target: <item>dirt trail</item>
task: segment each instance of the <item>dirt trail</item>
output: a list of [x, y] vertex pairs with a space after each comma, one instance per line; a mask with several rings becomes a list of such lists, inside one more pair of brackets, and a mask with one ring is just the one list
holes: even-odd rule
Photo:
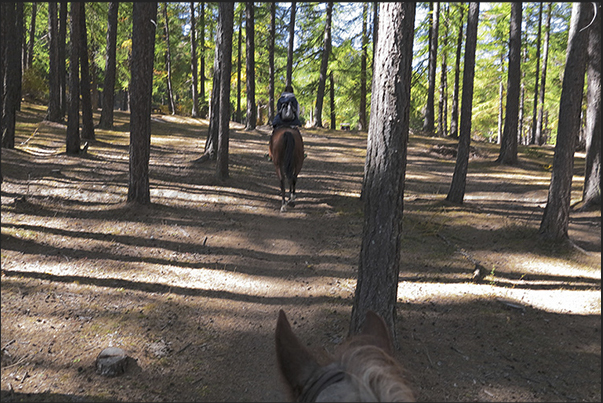
[[[64, 155], [64, 126], [40, 123], [44, 108], [25, 104], [15, 150], [2, 149], [2, 401], [281, 401], [285, 398], [275, 365], [273, 335], [278, 309], [285, 309], [296, 333], [314, 349], [332, 351], [347, 335], [362, 228], [362, 204], [359, 198], [365, 155], [366, 133], [304, 129], [306, 159], [298, 183], [297, 207], [281, 214], [275, 169], [266, 158], [268, 137], [264, 130], [244, 131], [241, 125], [231, 125], [230, 179], [222, 183], [214, 179], [214, 164], [193, 164], [200, 155], [207, 127], [203, 120], [154, 115], [151, 160], [151, 206], [134, 208], [126, 205], [128, 170], [128, 114], [116, 112], [116, 131], [99, 131], [83, 158]], [[404, 234], [396, 334], [401, 348], [396, 352], [420, 401], [601, 401], [601, 214], [597, 212], [571, 213], [570, 237], [579, 248], [547, 246], [535, 236], [546, 200], [552, 148], [522, 150], [519, 167], [502, 167], [494, 163], [497, 145], [476, 143], [477, 154], [470, 163], [465, 205], [455, 206], [444, 203], [455, 162], [444, 150], [455, 142], [413, 134], [410, 141], [405, 199]], [[121, 377], [106, 379], [94, 373], [94, 360], [103, 347], [122, 347], [138, 362]], [[481, 283], [471, 282], [476, 261], [487, 270]], [[582, 176], [583, 156], [577, 154], [576, 177]], [[578, 201], [582, 186], [576, 178], [572, 197]]]

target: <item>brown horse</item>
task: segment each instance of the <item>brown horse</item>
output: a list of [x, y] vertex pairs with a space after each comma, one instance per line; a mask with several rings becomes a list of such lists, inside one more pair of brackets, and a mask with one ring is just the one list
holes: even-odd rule
[[[295, 207], [295, 190], [297, 177], [302, 168], [304, 157], [304, 146], [301, 134], [297, 128], [291, 127], [280, 127], [273, 130], [269, 144], [269, 155], [274, 164], [280, 184], [282, 200], [281, 211], [286, 211], [287, 205]], [[285, 180], [287, 180], [289, 187], [289, 200], [286, 200]]]
[[275, 333], [277, 359], [281, 375], [286, 382], [290, 396], [295, 401], [306, 402], [331, 401], [329, 402], [348, 401], [414, 402], [414, 396], [404, 377], [404, 370], [394, 358], [391, 338], [385, 321], [374, 312], [368, 310], [361, 333], [350, 338], [338, 348], [335, 356], [329, 358], [325, 365], [321, 365], [318, 361], [294, 334], [283, 310], [280, 310]]

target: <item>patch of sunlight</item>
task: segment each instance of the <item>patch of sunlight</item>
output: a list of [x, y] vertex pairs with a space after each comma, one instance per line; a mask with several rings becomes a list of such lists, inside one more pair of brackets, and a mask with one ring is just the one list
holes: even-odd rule
[[600, 268], [579, 268], [575, 265], [560, 261], [550, 261], [535, 260], [518, 263], [519, 266], [527, 271], [525, 272], [542, 274], [552, 276], [572, 277], [573, 278], [579, 277], [597, 280], [601, 280], [601, 272]]
[[473, 284], [469, 283], [453, 284], [401, 282], [398, 289], [398, 300], [405, 303], [423, 303], [434, 300], [439, 303], [454, 302], [484, 298], [489, 299], [503, 299], [520, 306], [529, 306], [549, 312], [557, 313], [586, 315], [601, 314], [601, 290], [562, 290], [558, 289], [546, 290], [521, 289], [517, 288], [494, 287], [486, 284]]
[[150, 189], [151, 198], [157, 198], [176, 199], [188, 201], [211, 203], [222, 203], [234, 205], [240, 204], [242, 199], [244, 199], [244, 203], [249, 203], [251, 202], [248, 197], [255, 198], [261, 198], [266, 196], [255, 192], [248, 191], [243, 189], [227, 188], [213, 188], [209, 190], [216, 193], [210, 193], [200, 190], [200, 193], [192, 193], [184, 191], [165, 188], [154, 188]]
[[[192, 269], [168, 265], [152, 264], [142, 262], [130, 263], [125, 263], [117, 269], [99, 265], [103, 269], [92, 272], [84, 272], [78, 267], [78, 261], [64, 262], [38, 262], [25, 265], [19, 265], [10, 269], [31, 273], [42, 273], [60, 278], [69, 277], [84, 277], [91, 280], [92, 285], [95, 280], [103, 280], [98, 286], [105, 284], [111, 284], [110, 280], [116, 280], [130, 283], [132, 288], [138, 288], [152, 284], [185, 289], [238, 294], [255, 297], [286, 298], [292, 298], [304, 293], [311, 288], [313, 296], [332, 296], [336, 294], [349, 293], [349, 288], [343, 282], [322, 280], [315, 284], [308, 277], [302, 283], [294, 278], [284, 279], [276, 277], [252, 275], [238, 272], [235, 265], [225, 265], [223, 270], [209, 269], [204, 267]], [[140, 279], [138, 273], [144, 273]], [[123, 283], [119, 285], [124, 288]]]

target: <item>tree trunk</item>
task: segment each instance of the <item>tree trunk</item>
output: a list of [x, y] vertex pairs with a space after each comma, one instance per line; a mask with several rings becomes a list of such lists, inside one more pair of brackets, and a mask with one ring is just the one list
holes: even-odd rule
[[456, 163], [450, 188], [446, 200], [458, 204], [462, 204], [465, 192], [470, 147], [471, 131], [472, 107], [474, 80], [475, 58], [477, 39], [477, 33], [479, 13], [479, 2], [473, 2], [469, 4], [469, 9], [467, 25], [467, 33], [465, 49], [465, 55], [463, 79], [463, 86], [459, 140]]
[[204, 8], [205, 3], [201, 2], [201, 6], [199, 19], [200, 31], [200, 72], [199, 76], [200, 84], [200, 98], [199, 103], [203, 106], [202, 113], [202, 117], [206, 117], [205, 112], [206, 101], [205, 94], [205, 79], [206, 81], [205, 72], [205, 6]]
[[71, 22], [70, 20], [71, 36], [69, 75], [69, 90], [68, 94], [69, 100], [68, 118], [66, 136], [66, 150], [67, 154], [75, 155], [80, 153], [79, 111], [80, 86], [79, 75], [80, 66], [79, 65], [80, 55], [81, 27], [80, 16], [81, 10], [79, 2], [71, 2], [70, 9]]
[[499, 82], [499, 104], [498, 113], [497, 136], [497, 144], [501, 143], [502, 136], [503, 122], [503, 114], [504, 110], [503, 106], [504, 96], [504, 85], [501, 77], [501, 79]]
[[35, 40], [36, 19], [37, 11], [37, 3], [33, 1], [32, 6], [31, 21], [30, 25], [29, 38], [27, 55], [26, 62], [25, 70], [31, 68], [33, 63], [34, 44]]
[[459, 7], [460, 8], [459, 25], [459, 34], [457, 38], [456, 56], [455, 63], [455, 71], [454, 80], [453, 97], [451, 109], [450, 137], [454, 138], [458, 138], [458, 116], [459, 94], [460, 90], [459, 85], [461, 52], [462, 46], [464, 18], [464, 6], [462, 2]]
[[49, 28], [49, 101], [46, 119], [53, 122], [62, 122], [64, 118], [61, 114], [61, 92], [59, 72], [59, 35], [57, 7], [57, 2], [49, 2], [48, 6]]
[[15, 137], [16, 115], [18, 108], [18, 103], [21, 97], [19, 84], [21, 80], [21, 47], [14, 44], [20, 43], [17, 26], [19, 25], [19, 17], [22, 22], [22, 11], [20, 15], [18, 8], [20, 6], [16, 3], [2, 2], [2, 37], [3, 45], [4, 69], [2, 76], [3, 83], [2, 88], [2, 117], [1, 121], [2, 143], [2, 147], [13, 149], [15, 145]]
[[175, 104], [174, 95], [172, 84], [171, 57], [170, 33], [169, 26], [168, 6], [169, 2], [166, 2], [163, 9], [164, 13], [164, 17], [165, 23], [164, 30], [166, 41], [166, 51], [165, 58], [167, 74], [167, 83], [169, 106], [170, 112], [173, 116], [176, 112]]
[[257, 118], [256, 112], [255, 89], [255, 64], [254, 29], [254, 2], [246, 2], [246, 77], [247, 105], [247, 114], [245, 130], [252, 130], [256, 128]]
[[429, 38], [429, 56], [428, 79], [428, 97], [425, 112], [423, 131], [433, 135], [434, 127], [435, 115], [434, 107], [436, 79], [436, 72], [438, 39], [439, 17], [439, 2], [430, 2], [430, 8], [429, 19], [430, 23]]
[[440, 90], [438, 110], [438, 134], [443, 137], [447, 137], [447, 105], [448, 101], [447, 96], [447, 72], [448, 68], [447, 63], [447, 57], [448, 29], [449, 5], [447, 5], [445, 9], [445, 18], [442, 49], [441, 56], [441, 67]]
[[331, 51], [331, 22], [332, 18], [333, 2], [328, 2], [326, 10], [326, 20], [324, 34], [322, 58], [320, 68], [316, 102], [315, 108], [314, 127], [322, 127], [322, 112], [327, 75], [328, 62]]
[[113, 128], [113, 116], [115, 89], [116, 65], [117, 26], [118, 20], [118, 14], [119, 2], [111, 2], [109, 5], [108, 17], [107, 40], [107, 53], [105, 67], [105, 75], [103, 87], [102, 108], [99, 124], [99, 128], [107, 130]]
[[538, 113], [537, 124], [535, 134], [535, 144], [540, 145], [543, 143], [543, 132], [544, 104], [545, 88], [547, 69], [548, 54], [549, 50], [550, 29], [552, 10], [552, 3], [548, 3], [547, 19], [545, 27], [545, 31], [544, 54], [539, 97], [540, 101], [540, 108]]
[[239, 123], [242, 123], [241, 98], [241, 79], [242, 65], [241, 61], [242, 47], [243, 16], [244, 10], [241, 8], [239, 16], [238, 44], [237, 49], [237, 104], [236, 115], [234, 120]]
[[59, 5], [60, 12], [59, 17], [59, 41], [58, 48], [59, 54], [58, 58], [59, 62], [59, 78], [61, 98], [60, 114], [62, 119], [64, 119], [68, 104], [66, 87], [67, 89], [67, 70], [66, 66], [67, 54], [66, 50], [67, 28], [67, 17], [68, 11], [67, 6], [67, 2], [60, 2]]
[[295, 29], [296, 3], [297, 2], [291, 2], [291, 14], [289, 26], [289, 39], [287, 56], [286, 79], [286, 85], [292, 85], [292, 76], [293, 56], [293, 52]]
[[538, 27], [536, 43], [536, 65], [535, 82], [533, 108], [531, 131], [531, 135], [530, 137], [529, 144], [536, 144], [536, 135], [538, 103], [539, 88], [539, 82], [541, 50], [542, 17], [543, 11], [543, 4], [541, 1], [539, 5], [538, 23]]
[[515, 165], [517, 161], [518, 126], [520, 93], [521, 71], [521, 34], [522, 2], [514, 2], [511, 6], [509, 46], [509, 59], [505, 121], [499, 155], [496, 161], [501, 164], [508, 165]]
[[191, 27], [190, 31], [191, 49], [191, 83], [192, 105], [191, 116], [195, 118], [199, 117], [199, 110], [198, 93], [197, 89], [198, 85], [198, 79], [197, 75], [198, 67], [197, 62], [196, 39], [196, 30], [195, 9], [194, 2], [190, 2], [190, 15]]
[[364, 2], [363, 4], [362, 23], [362, 48], [361, 59], [360, 82], [360, 95], [359, 118], [358, 125], [359, 123], [359, 130], [367, 130], [366, 114], [367, 82], [366, 76], [367, 71], [368, 45], [367, 23], [368, 3]]
[[589, 35], [588, 30], [579, 30], [588, 25], [592, 16], [592, 5], [588, 3], [573, 3], [566, 55], [566, 62], [563, 79], [559, 110], [559, 118], [551, 179], [547, 201], [539, 231], [542, 238], [551, 241], [561, 241], [569, 239], [568, 232], [575, 145], [576, 137], [579, 132], [582, 99], [587, 59], [586, 54]]
[[377, 2], [373, 2], [373, 52], [371, 65], [371, 69], [374, 69], [375, 58], [378, 40], [378, 36], [379, 14], [378, 12], [379, 8], [379, 3]]
[[593, 25], [589, 28], [588, 61], [587, 77], [588, 77], [586, 124], [586, 155], [585, 178], [583, 192], [583, 204], [581, 208], [585, 210], [595, 206], [601, 207], [601, 91], [601, 10], [600, 3], [598, 3], [597, 15]]
[[80, 14], [80, 28], [81, 40], [80, 44], [81, 80], [80, 86], [82, 110], [82, 127], [81, 138], [89, 140], [94, 140], [95, 136], [94, 131], [91, 96], [90, 91], [90, 80], [87, 37], [87, 33], [85, 11], [85, 2], [75, 3], [80, 5], [81, 9]]
[[157, 16], [157, 3], [148, 3], [134, 2], [133, 7], [132, 40], [132, 52], [130, 98], [131, 112], [130, 116], [129, 179], [127, 202], [146, 205], [150, 203], [149, 174], [149, 168], [151, 133], [151, 106], [155, 36]]
[[354, 334], [360, 330], [367, 311], [371, 309], [383, 317], [393, 335], [392, 340], [396, 340], [395, 333], [396, 307], [400, 262], [404, 189], [409, 128], [409, 110], [412, 67], [412, 46], [414, 34], [415, 3], [387, 3], [380, 4], [380, 35], [374, 69], [373, 90], [363, 185], [364, 203], [364, 220], [358, 272], [358, 277], [351, 317], [349, 333]]
[[275, 89], [274, 80], [275, 70], [274, 55], [276, 31], [276, 4], [272, 2], [269, 3], [270, 11], [270, 26], [268, 44], [269, 70], [269, 92], [268, 115], [268, 124], [270, 126], [275, 116]]
[[333, 71], [331, 71], [329, 76], [330, 80], [330, 101], [331, 119], [331, 123], [330, 127], [332, 130], [336, 130], [336, 121], [335, 100], [335, 95], [334, 84]]
[[232, 66], [232, 41], [234, 10], [234, 3], [219, 3], [220, 10], [219, 17], [218, 32], [217, 36], [221, 38], [220, 46], [218, 50], [220, 61], [219, 106], [218, 142], [216, 168], [216, 177], [220, 180], [226, 180], [229, 176], [228, 164], [229, 150], [229, 131], [230, 109], [230, 81]]

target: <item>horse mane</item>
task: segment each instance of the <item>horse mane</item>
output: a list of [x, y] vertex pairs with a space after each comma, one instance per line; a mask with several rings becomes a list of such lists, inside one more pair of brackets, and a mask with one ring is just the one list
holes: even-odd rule
[[381, 348], [373, 345], [366, 344], [357, 346], [351, 345], [343, 349], [336, 357], [336, 361], [352, 382], [357, 388], [359, 400], [364, 401], [401, 402], [411, 402], [415, 401], [413, 393], [405, 379], [405, 371], [397, 361]]

